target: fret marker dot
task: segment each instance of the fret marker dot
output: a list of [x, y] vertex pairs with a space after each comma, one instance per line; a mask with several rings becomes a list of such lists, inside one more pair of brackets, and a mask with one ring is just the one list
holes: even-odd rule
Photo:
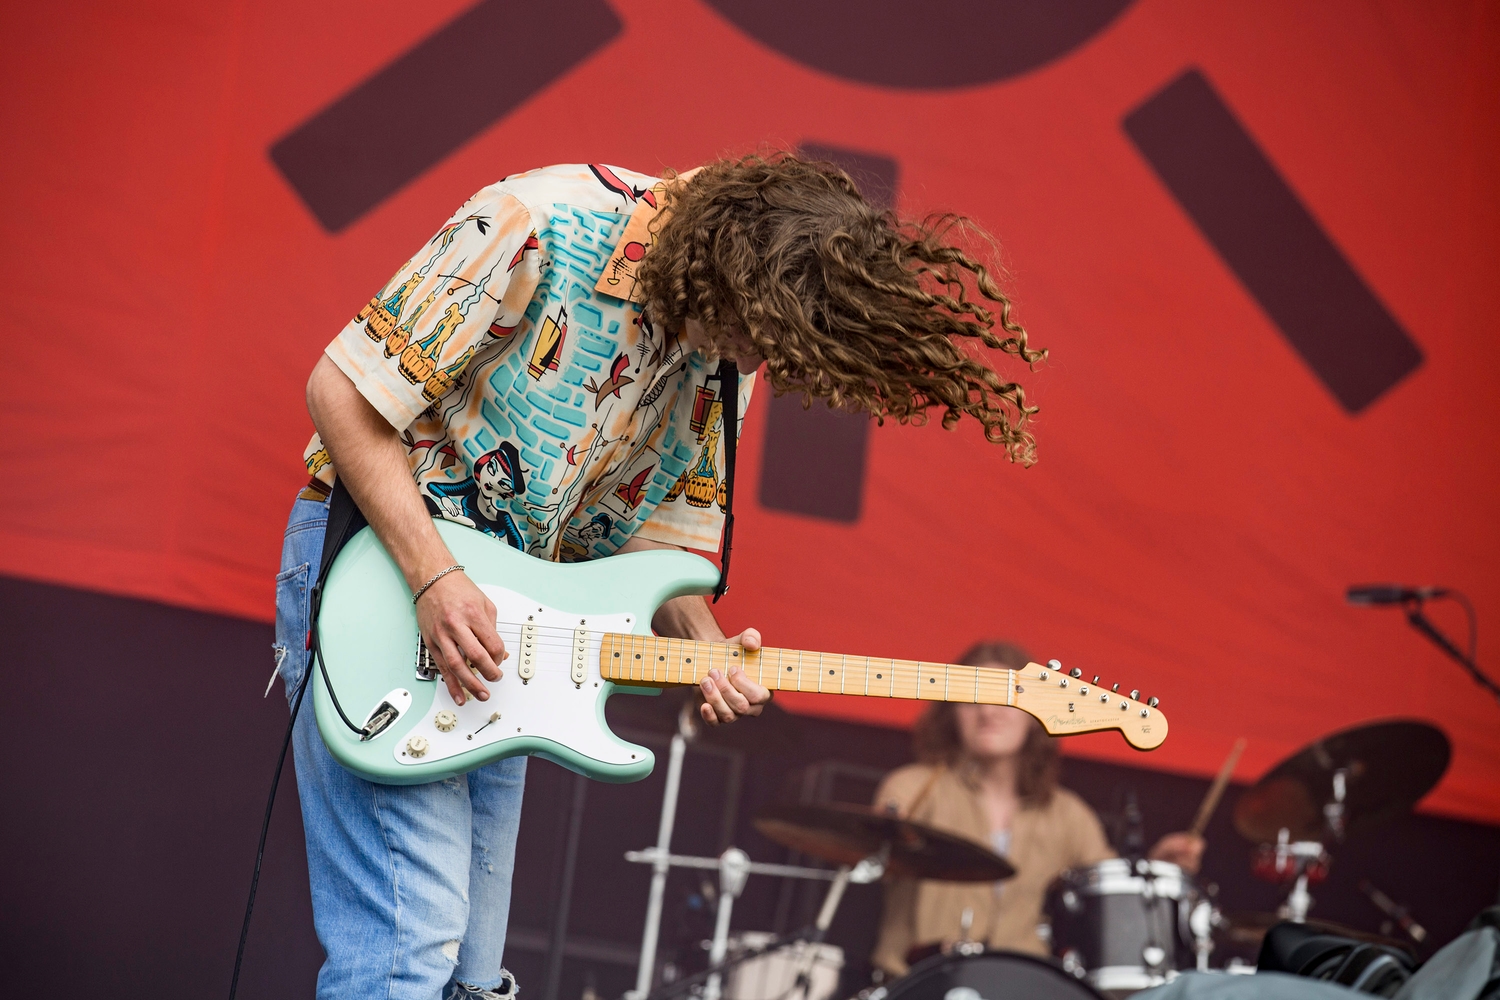
[[883, 675], [879, 673], [878, 672], [876, 676], [877, 678], [878, 679], [882, 679]]
[[689, 658], [686, 658], [685, 662], [687, 663], [691, 663], [693, 659]]
[[785, 669], [787, 669], [787, 672], [791, 672], [793, 668], [790, 666], [789, 666]]
[[833, 676], [833, 671], [831, 670], [827, 672], [830, 677]]
[[616, 658], [619, 658], [620, 654], [619, 652], [616, 652], [612, 655]]
[[935, 683], [935, 677], [930, 677], [929, 679], [929, 683]]
[[638, 653], [634, 655], [636, 659], [640, 659], [642, 655]]
[[658, 661], [664, 661], [665, 658], [664, 655], [659, 655], [658, 659], [660, 660]]

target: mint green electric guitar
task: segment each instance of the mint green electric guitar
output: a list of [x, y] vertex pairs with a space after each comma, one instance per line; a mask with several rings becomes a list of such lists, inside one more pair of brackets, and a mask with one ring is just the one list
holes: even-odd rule
[[616, 691], [648, 693], [665, 686], [698, 684], [711, 669], [742, 665], [752, 679], [772, 690], [1010, 705], [1032, 713], [1054, 736], [1118, 728], [1133, 747], [1150, 750], [1164, 741], [1169, 726], [1154, 701], [1141, 703], [1135, 690], [1126, 695], [1050, 663], [1013, 670], [774, 649], [748, 652], [735, 645], [653, 637], [649, 626], [657, 606], [673, 597], [711, 593], [719, 573], [711, 562], [676, 550], [640, 552], [575, 564], [552, 563], [528, 556], [477, 530], [437, 519], [436, 527], [456, 559], [497, 608], [497, 627], [510, 655], [488, 701], [455, 704], [422, 649], [409, 591], [397, 567], [368, 527], [348, 542], [328, 574], [319, 622], [323, 659], [339, 705], [365, 737], [343, 723], [320, 673], [313, 667], [314, 703], [319, 729], [330, 751], [344, 766], [373, 781], [403, 785], [439, 780], [512, 755], [539, 755], [593, 779], [614, 782], [639, 781], [653, 770], [653, 753], [616, 737], [605, 724], [604, 703]]

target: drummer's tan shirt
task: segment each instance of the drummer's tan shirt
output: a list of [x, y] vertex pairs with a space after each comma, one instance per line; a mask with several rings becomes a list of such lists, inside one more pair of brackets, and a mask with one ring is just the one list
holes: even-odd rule
[[[964, 883], [894, 878], [886, 883], [884, 916], [872, 962], [893, 975], [907, 972], [906, 954], [913, 946], [961, 939], [963, 910], [970, 908], [973, 916], [969, 937], [993, 947], [1046, 955], [1049, 947], [1037, 934], [1046, 888], [1061, 871], [1114, 857], [1097, 816], [1076, 794], [1059, 787], [1046, 805], [1021, 807], [1013, 819], [1008, 857], [1018, 874], [1002, 883]], [[951, 769], [917, 764], [901, 768], [888, 775], [876, 793], [875, 805], [879, 810], [894, 806], [900, 815], [991, 847], [989, 824], [974, 785]]]

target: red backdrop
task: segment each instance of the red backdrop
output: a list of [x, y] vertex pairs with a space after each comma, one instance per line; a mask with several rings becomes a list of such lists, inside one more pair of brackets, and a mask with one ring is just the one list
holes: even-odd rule
[[[1489, 3], [1214, 4], [1140, 0], [1078, 47], [1022, 75], [943, 89], [894, 88], [842, 78], [781, 55], [697, 1], [611, 2], [623, 27], [613, 38], [345, 229], [327, 233], [269, 158], [270, 146], [464, 10], [466, 2], [161, 3], [9, 5], [0, 17], [10, 54], [1, 67], [7, 139], [0, 175], [7, 301], [0, 457], [0, 572], [269, 620], [281, 531], [310, 427], [301, 399], [306, 377], [325, 342], [451, 210], [482, 184], [533, 165], [598, 160], [654, 171], [764, 144], [820, 142], [898, 160], [903, 212], [953, 208], [974, 216], [1003, 240], [1023, 320], [1052, 360], [1024, 381], [1037, 403], [1041, 464], [1022, 471], [968, 429], [882, 427], [872, 435], [861, 520], [845, 526], [757, 508], [755, 489], [742, 488], [734, 591], [722, 610], [728, 627], [757, 624], [772, 644], [943, 659], [978, 637], [1001, 636], [1161, 697], [1173, 731], [1160, 751], [1138, 758], [1114, 734], [1072, 738], [1068, 752], [1206, 775], [1240, 734], [1250, 739], [1238, 776], [1248, 780], [1320, 733], [1395, 714], [1432, 719], [1454, 740], [1453, 766], [1426, 808], [1500, 822], [1500, 709], [1392, 614], [1346, 608], [1342, 586], [1371, 578], [1444, 583], [1467, 591], [1490, 622], [1500, 607], [1496, 283], [1500, 9]], [[1122, 118], [1190, 66], [1200, 68], [1332, 240], [1424, 353], [1422, 365], [1357, 415], [1342, 408], [1199, 232], [1122, 129]], [[784, 700], [797, 710], [905, 725], [914, 705], [803, 696]], [[743, 482], [757, 479], [766, 407], [761, 399], [746, 424]], [[494, 47], [493, 73], [507, 72], [505, 45]], [[1498, 648], [1481, 635], [1481, 663]]]

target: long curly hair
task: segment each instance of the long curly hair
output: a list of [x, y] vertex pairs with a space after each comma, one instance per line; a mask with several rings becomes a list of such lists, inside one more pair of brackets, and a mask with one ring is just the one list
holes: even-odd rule
[[[1056, 744], [1035, 719], [1028, 716], [1027, 736], [1017, 756], [1017, 794], [1026, 804], [1040, 806], [1049, 803], [1058, 783], [1060, 764]], [[918, 719], [913, 729], [914, 750], [918, 760], [928, 764], [943, 764], [961, 771], [965, 764], [961, 739], [953, 703], [938, 702], [930, 705]], [[998, 665], [1020, 669], [1032, 659], [1022, 648], [1009, 643], [987, 640], [970, 647], [957, 662], [969, 666]]]
[[833, 408], [862, 410], [878, 418], [921, 424], [930, 408], [940, 408], [943, 428], [952, 429], [965, 414], [979, 420], [989, 441], [1004, 445], [1011, 460], [1029, 464], [1035, 460], [1035, 442], [1026, 425], [1038, 408], [1027, 405], [1021, 385], [1001, 379], [976, 345], [1017, 356], [1033, 368], [1047, 352], [1031, 348], [990, 268], [958, 244], [978, 242], [993, 250], [995, 242], [968, 219], [948, 214], [913, 223], [869, 205], [849, 176], [835, 166], [775, 153], [714, 162], [670, 188], [670, 199], [656, 222], [652, 248], [636, 269], [647, 312], [653, 321], [675, 331], [690, 317], [703, 323], [719, 351], [742, 334], [765, 360], [765, 376], [777, 394], [801, 391], [808, 406], [815, 397]]

